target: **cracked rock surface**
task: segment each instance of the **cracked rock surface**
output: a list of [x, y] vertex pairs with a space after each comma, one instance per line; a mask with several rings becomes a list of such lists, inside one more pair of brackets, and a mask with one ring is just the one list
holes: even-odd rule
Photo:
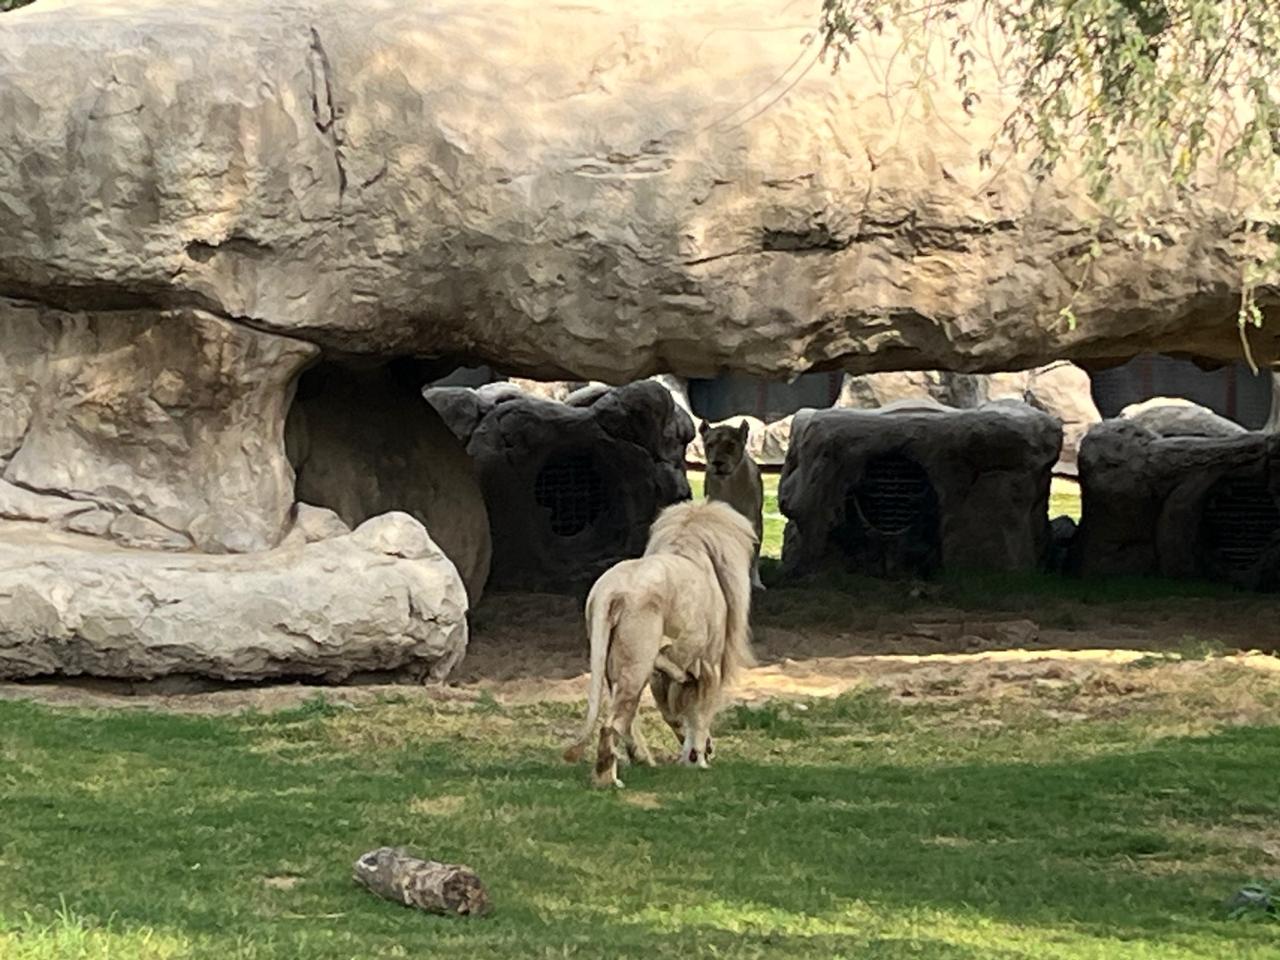
[[106, 534], [128, 545], [221, 552], [246, 552], [273, 547], [285, 534], [293, 501], [293, 474], [285, 457], [283, 437], [287, 389], [297, 371], [318, 352], [311, 344], [256, 331], [194, 310], [71, 312], [0, 299], [0, 456], [5, 458], [0, 508], [4, 515], [68, 524], [77, 516], [97, 510]]
[[[784, 376], [817, 365], [859, 371], [906, 369], [1013, 370], [1056, 360], [1122, 359], [1143, 350], [1237, 357], [1239, 222], [1227, 213], [1232, 182], [1202, 185], [1191, 213], [1157, 217], [1162, 248], [1141, 251], [1107, 235], [1084, 283], [1078, 257], [1090, 244], [1092, 210], [1071, 171], [1039, 183], [1019, 156], [978, 160], [1010, 106], [988, 71], [976, 65], [969, 88], [980, 97], [970, 118], [951, 95], [946, 63], [932, 111], [906, 92], [915, 73], [890, 36], [867, 44], [868, 69], [790, 69], [817, 20], [818, 0], [796, 6], [756, 0], [550, 5], [514, 0], [306, 0], [288, 5], [249, 0], [229, 16], [223, 2], [47, 0], [0, 18], [0, 294], [72, 309], [191, 308], [349, 352], [459, 356], [535, 377], [621, 381], [663, 371], [703, 377], [722, 369]], [[1274, 354], [1266, 325], [1252, 348], [1261, 361]], [[1058, 313], [1076, 289], [1074, 329]]]

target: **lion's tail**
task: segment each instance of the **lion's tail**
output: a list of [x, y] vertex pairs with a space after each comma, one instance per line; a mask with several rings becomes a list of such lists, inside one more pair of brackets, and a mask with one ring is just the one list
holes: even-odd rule
[[591, 597], [588, 601], [588, 612], [590, 655], [590, 683], [588, 697], [588, 712], [580, 737], [564, 751], [564, 759], [570, 763], [580, 760], [594, 732], [598, 719], [606, 681], [608, 655], [614, 629], [617, 625], [623, 598], [616, 595], [601, 603], [601, 598]]

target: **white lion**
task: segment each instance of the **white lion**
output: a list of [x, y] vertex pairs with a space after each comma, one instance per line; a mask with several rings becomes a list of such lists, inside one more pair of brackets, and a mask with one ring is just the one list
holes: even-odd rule
[[579, 760], [596, 727], [606, 680], [610, 689], [611, 709], [601, 730], [593, 781], [598, 786], [619, 786], [615, 740], [621, 739], [631, 759], [653, 765], [653, 758], [634, 723], [643, 689], [649, 684], [666, 721], [681, 742], [680, 762], [705, 768], [711, 747], [710, 725], [720, 707], [723, 688], [734, 681], [742, 668], [753, 663], [748, 622], [755, 537], [749, 522], [726, 503], [709, 501], [679, 503], [665, 508], [652, 525], [644, 557], [615, 564], [598, 579], [588, 597], [585, 610], [590, 640], [591, 675], [586, 723], [579, 739], [564, 752], [567, 760]]

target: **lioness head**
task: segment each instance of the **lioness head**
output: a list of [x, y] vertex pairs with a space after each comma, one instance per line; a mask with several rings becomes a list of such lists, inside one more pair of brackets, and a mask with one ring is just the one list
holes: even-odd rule
[[700, 422], [699, 432], [703, 439], [707, 468], [711, 473], [721, 476], [726, 476], [732, 473], [741, 462], [745, 454], [749, 430], [748, 424], [744, 421], [737, 427], [722, 425], [712, 427], [705, 420]]

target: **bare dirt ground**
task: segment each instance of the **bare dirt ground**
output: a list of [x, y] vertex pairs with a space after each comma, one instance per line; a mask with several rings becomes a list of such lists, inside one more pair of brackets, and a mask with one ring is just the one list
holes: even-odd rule
[[[1125, 607], [1048, 604], [1041, 610], [977, 611], [924, 606], [907, 612], [854, 611], [847, 625], [808, 624], [776, 596], [756, 619], [755, 642], [759, 663], [735, 694], [743, 702], [833, 696], [864, 685], [880, 688], [903, 700], [962, 697], [983, 700], [1044, 695], [1058, 688], [1074, 691], [1073, 709], [1088, 703], [1135, 697], [1203, 681], [1209, 673], [1247, 671], [1252, 682], [1280, 689], [1280, 666], [1273, 604], [1210, 599]], [[93, 681], [0, 684], [0, 699], [21, 698], [70, 707], [132, 707], [198, 713], [267, 712], [296, 706], [321, 693], [332, 702], [365, 703], [390, 695], [434, 701], [470, 702], [487, 696], [507, 705], [585, 698], [587, 654], [578, 598], [536, 594], [501, 594], [488, 597], [476, 613], [468, 656], [448, 685], [425, 687], [387, 683], [336, 686], [300, 683], [208, 689], [182, 680], [130, 685]], [[1215, 704], [1217, 713], [1238, 711], [1247, 723], [1253, 710], [1249, 702]]]

